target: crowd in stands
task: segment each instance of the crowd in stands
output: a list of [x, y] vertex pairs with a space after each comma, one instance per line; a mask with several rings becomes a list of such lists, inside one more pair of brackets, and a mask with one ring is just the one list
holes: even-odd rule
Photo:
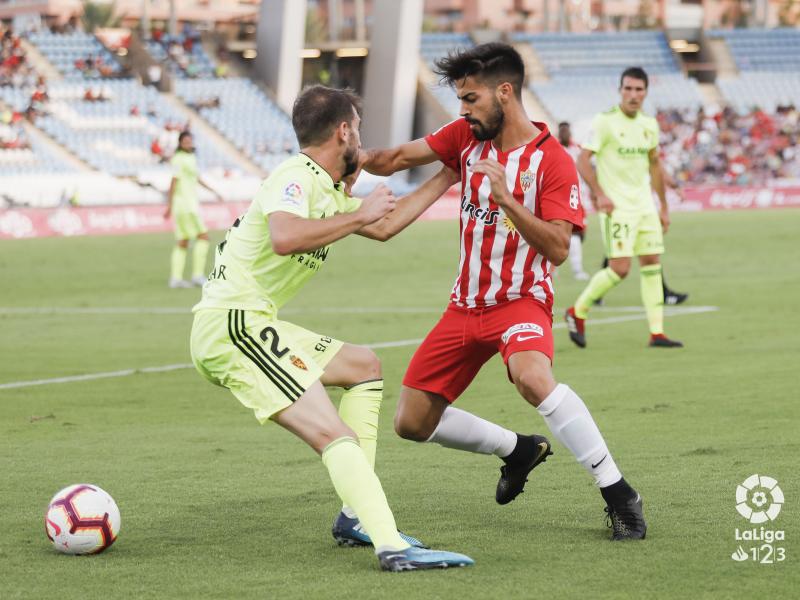
[[13, 113], [10, 111], [3, 111], [0, 114], [0, 150], [7, 150], [30, 149], [30, 144], [20, 123], [21, 119], [18, 114]]
[[106, 64], [102, 57], [96, 57], [90, 54], [85, 57], [76, 59], [73, 66], [88, 79], [107, 78], [115, 75], [115, 71], [113, 66]]
[[756, 108], [744, 114], [739, 114], [728, 107], [712, 114], [701, 110], [695, 114], [685, 111], [660, 111], [657, 116], [661, 129], [662, 152], [668, 170], [678, 181], [688, 184], [764, 185], [779, 179], [800, 179], [800, 112], [793, 106], [782, 106], [771, 114]]
[[228, 72], [227, 57], [225, 50], [218, 49], [216, 61], [212, 60], [205, 52], [202, 46], [200, 33], [190, 23], [186, 23], [179, 34], [173, 36], [158, 27], [151, 32], [151, 41], [149, 48], [158, 60], [167, 59], [178, 68], [180, 75], [191, 79], [209, 77], [226, 77]]
[[11, 27], [5, 27], [0, 22], [0, 87], [7, 86], [20, 87], [34, 84], [37, 79], [37, 75], [33, 67], [28, 63], [20, 37], [16, 35]]

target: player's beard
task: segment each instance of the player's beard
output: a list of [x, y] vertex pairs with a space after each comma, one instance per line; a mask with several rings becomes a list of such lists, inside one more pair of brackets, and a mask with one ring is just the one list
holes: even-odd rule
[[473, 132], [476, 139], [480, 141], [487, 141], [496, 138], [502, 130], [504, 123], [504, 114], [501, 106], [497, 99], [493, 97], [492, 111], [487, 118], [485, 124], [480, 121], [465, 117], [470, 125], [475, 125]]
[[343, 156], [344, 163], [344, 171], [342, 177], [343, 178], [347, 177], [355, 173], [358, 167], [359, 151], [358, 146], [354, 144], [352, 147], [348, 147]]

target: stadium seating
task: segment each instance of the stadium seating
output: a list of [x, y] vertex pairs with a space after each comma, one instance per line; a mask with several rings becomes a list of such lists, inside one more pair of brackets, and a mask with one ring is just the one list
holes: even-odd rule
[[[533, 83], [532, 89], [556, 120], [574, 122], [590, 119], [596, 113], [608, 109], [619, 102], [619, 73], [606, 76], [580, 76], [555, 78], [547, 82]], [[703, 103], [697, 82], [680, 74], [661, 74], [650, 77], [649, 93], [645, 103], [644, 112], [653, 115], [657, 109], [675, 108], [682, 109], [698, 109]]]
[[28, 38], [61, 73], [69, 80], [96, 79], [102, 78], [99, 69], [88, 69], [81, 71], [76, 66], [76, 62], [90, 57], [101, 60], [106, 74], [110, 76], [116, 76], [120, 74], [121, 68], [114, 55], [105, 48], [91, 33], [77, 32], [66, 34], [55, 34], [47, 30], [31, 33]]
[[696, 81], [686, 77], [682, 74], [663, 32], [638, 31], [621, 33], [566, 34], [557, 33], [535, 34], [513, 34], [512, 42], [530, 44], [543, 63], [550, 77], [550, 81], [532, 81], [531, 89], [557, 121], [587, 121], [595, 114], [612, 106], [619, 101], [619, 76], [625, 68], [634, 65], [643, 67], [649, 75], [650, 85], [645, 111], [652, 114], [659, 108], [697, 109], [703, 102]]
[[[183, 125], [184, 117], [163, 99], [155, 89], [147, 88], [132, 80], [106, 80], [94, 88], [109, 99], [105, 101], [88, 102], [83, 99], [88, 85], [76, 82], [55, 82], [50, 84], [48, 91], [50, 98], [47, 108], [49, 114], [38, 118], [35, 124], [96, 169], [118, 176], [134, 176], [142, 169], [158, 165], [159, 160], [150, 150], [151, 141], [162, 134], [167, 123]], [[205, 170], [216, 167], [231, 168], [237, 166], [199, 132], [194, 133], [200, 167]], [[0, 97], [16, 110], [24, 110], [30, 96], [30, 88], [2, 88]], [[138, 109], [139, 115], [130, 114], [133, 107]], [[170, 153], [174, 148], [166, 148]]]
[[221, 79], [184, 79], [176, 82], [175, 92], [189, 106], [219, 98], [219, 106], [199, 108], [198, 112], [240, 150], [268, 172], [289, 155], [299, 150], [289, 116], [284, 112], [251, 81], [239, 78]]
[[[424, 33], [421, 37], [420, 54], [430, 69], [434, 66], [434, 61], [459, 48], [469, 48], [475, 45], [468, 34], [446, 33]], [[454, 117], [458, 115], [459, 103], [454, 93], [448, 86], [438, 85], [431, 85], [429, 89], [448, 113]]]
[[663, 32], [640, 31], [642, 32], [575, 34], [547, 33], [541, 34], [514, 34], [511, 41], [515, 43], [529, 43], [539, 56], [549, 74], [553, 77], [573, 75], [618, 75], [625, 68], [634, 64], [643, 67], [649, 74], [680, 73], [678, 65]]
[[435, 60], [458, 48], [468, 48], [475, 45], [468, 34], [448, 33], [424, 33], [421, 37], [420, 53], [428, 65], [432, 66]]
[[[47, 145], [34, 138], [28, 141], [29, 148], [7, 149], [0, 149], [0, 172], [3, 176], [57, 174], [68, 173], [75, 170], [71, 165], [54, 154]], [[10, 185], [5, 191], [11, 191]]]
[[201, 44], [195, 43], [191, 48], [191, 52], [186, 52], [180, 43], [181, 37], [174, 40], [178, 45], [177, 54], [169, 54], [170, 41], [172, 38], [165, 36], [160, 42], [152, 39], [146, 42], [146, 49], [156, 61], [168, 68], [173, 77], [180, 79], [187, 78], [209, 78], [215, 76], [216, 63], [205, 51]]
[[785, 106], [789, 105], [800, 106], [800, 74], [796, 73], [750, 72], [742, 72], [738, 78], [727, 79], [719, 78], [716, 83], [727, 103], [741, 114], [757, 107], [773, 113], [778, 106]]
[[746, 71], [795, 72], [800, 71], [800, 29], [784, 28], [776, 29], [747, 29], [713, 30], [706, 35], [711, 38], [723, 38], [728, 46], [739, 70]]
[[711, 38], [723, 38], [728, 46], [740, 72], [739, 78], [719, 78], [716, 83], [727, 103], [741, 114], [757, 107], [773, 112], [777, 106], [792, 104], [800, 107], [800, 29], [781, 28], [768, 30], [764, 29], [749, 29], [715, 30], [706, 34]]

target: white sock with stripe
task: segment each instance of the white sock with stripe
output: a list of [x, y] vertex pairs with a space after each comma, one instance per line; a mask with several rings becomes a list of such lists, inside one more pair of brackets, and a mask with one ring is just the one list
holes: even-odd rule
[[493, 454], [500, 457], [508, 456], [515, 448], [517, 441], [517, 435], [513, 432], [472, 414], [449, 405], [445, 410], [436, 429], [427, 441], [439, 444], [445, 447], [484, 454]]
[[537, 409], [558, 441], [570, 450], [579, 462], [593, 477], [597, 486], [603, 488], [619, 481], [622, 477], [595, 422], [581, 398], [565, 384], [559, 384], [537, 408]]

